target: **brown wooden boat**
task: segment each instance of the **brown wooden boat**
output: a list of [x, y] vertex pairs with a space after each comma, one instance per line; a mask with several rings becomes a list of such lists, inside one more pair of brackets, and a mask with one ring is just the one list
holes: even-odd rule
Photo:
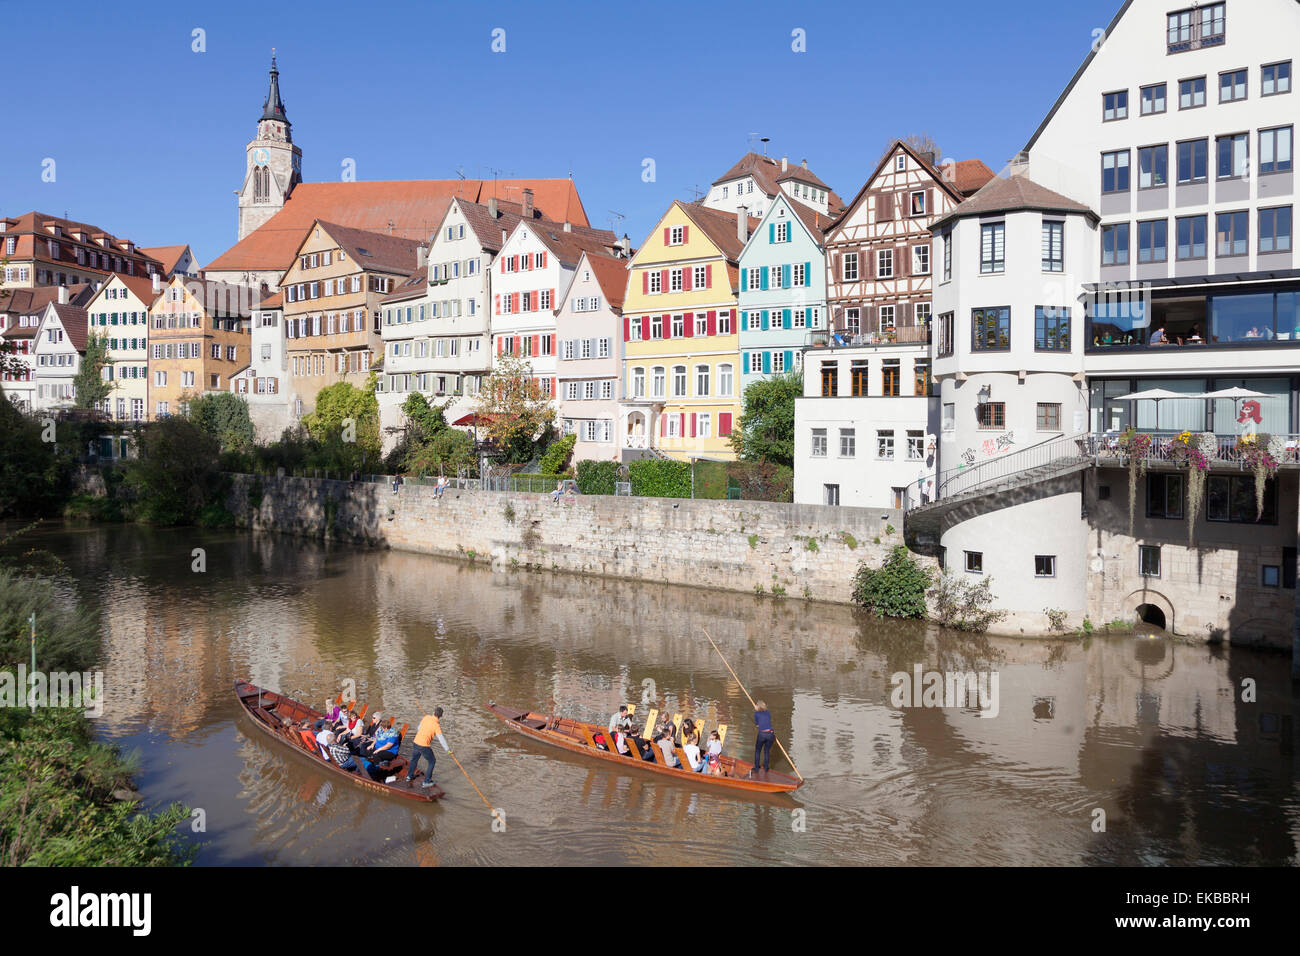
[[[623, 755], [612, 749], [604, 749], [597, 744], [598, 736], [609, 742], [610, 735], [606, 727], [562, 717], [526, 711], [489, 702], [486, 707], [508, 726], [526, 736], [573, 752], [593, 757], [630, 769], [640, 769], [670, 776], [682, 782], [712, 787], [763, 793], [792, 792], [804, 784], [803, 779], [773, 771], [753, 771], [753, 765], [735, 758], [723, 755], [720, 760], [724, 772], [722, 776], [669, 767], [659, 747], [648, 741], [629, 739], [640, 750], [648, 749], [654, 756], [653, 762], [633, 755]], [[690, 768], [681, 747], [675, 747], [675, 754], [682, 767]]]
[[388, 764], [389, 776], [396, 776], [398, 780], [390, 785], [372, 780], [363, 769], [343, 770], [334, 761], [326, 760], [314, 743], [309, 745], [299, 729], [302, 721], [317, 721], [325, 715], [295, 700], [237, 679], [234, 684], [237, 701], [259, 729], [334, 776], [343, 777], [370, 790], [417, 802], [431, 802], [444, 796], [444, 791], [436, 784], [427, 788], [422, 787], [424, 769], [417, 770], [413, 781], [409, 786], [402, 781], [408, 766], [407, 758], [400, 755]]

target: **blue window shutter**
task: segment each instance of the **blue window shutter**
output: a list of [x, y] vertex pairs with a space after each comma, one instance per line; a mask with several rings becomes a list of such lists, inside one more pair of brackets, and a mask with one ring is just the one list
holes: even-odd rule
[[792, 319], [791, 310], [787, 308], [783, 310], [782, 327], [787, 330], [792, 328]]
[[769, 285], [769, 267], [763, 266], [760, 273], [760, 290], [767, 290]]
[[769, 374], [771, 371], [771, 353], [765, 350], [762, 354], [762, 370], [764, 374]]
[[813, 285], [812, 281], [811, 262], [805, 262], [805, 287], [810, 287]]
[[740, 326], [739, 327], [741, 331], [747, 331], [747, 312], [741, 311], [739, 317]]
[[794, 368], [793, 361], [793, 354], [792, 350], [786, 350], [784, 360], [784, 368], [787, 373], [791, 372]]
[[740, 271], [741, 273], [741, 291], [747, 291], [747, 270], [742, 268]]
[[761, 329], [765, 331], [769, 329], [769, 310], [761, 310]]
[[791, 272], [791, 268], [789, 264], [781, 266], [782, 274], [782, 288], [785, 289], [790, 287]]
[[742, 352], [742, 373], [748, 373], [750, 368], [750, 353], [746, 352]]
[[769, 243], [775, 243], [775, 223], [769, 223]]

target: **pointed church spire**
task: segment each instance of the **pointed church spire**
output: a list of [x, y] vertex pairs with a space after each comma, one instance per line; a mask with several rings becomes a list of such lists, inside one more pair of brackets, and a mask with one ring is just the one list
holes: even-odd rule
[[288, 125], [288, 121], [280, 95], [278, 83], [278, 70], [276, 64], [275, 51], [273, 47], [272, 60], [269, 77], [269, 90], [264, 106], [262, 120], [274, 120], [282, 122]]

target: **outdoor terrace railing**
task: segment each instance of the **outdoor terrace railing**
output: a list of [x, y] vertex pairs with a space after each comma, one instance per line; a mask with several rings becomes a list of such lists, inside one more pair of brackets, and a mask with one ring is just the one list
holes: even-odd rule
[[[1082, 448], [1099, 464], [1127, 463], [1131, 456], [1131, 448], [1125, 448], [1117, 431], [1108, 433], [1077, 436]], [[1150, 445], [1142, 457], [1148, 463], [1179, 463], [1180, 436], [1187, 434], [1199, 438], [1200, 432], [1144, 431], [1140, 433], [1151, 437]], [[1215, 435], [1216, 450], [1210, 460], [1212, 464], [1246, 466], [1247, 447], [1238, 435]], [[1278, 434], [1271, 436], [1261, 435], [1257, 441], [1263, 443], [1274, 437], [1280, 445], [1278, 459], [1279, 464], [1300, 464], [1300, 434]]]

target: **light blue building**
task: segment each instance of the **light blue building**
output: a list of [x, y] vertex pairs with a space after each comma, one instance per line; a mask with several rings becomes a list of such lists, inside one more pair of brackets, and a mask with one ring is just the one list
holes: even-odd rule
[[741, 353], [741, 389], [763, 378], [791, 370], [801, 370], [802, 348], [807, 344], [809, 331], [827, 328], [826, 266], [822, 234], [831, 219], [779, 194], [739, 255], [739, 349]]

